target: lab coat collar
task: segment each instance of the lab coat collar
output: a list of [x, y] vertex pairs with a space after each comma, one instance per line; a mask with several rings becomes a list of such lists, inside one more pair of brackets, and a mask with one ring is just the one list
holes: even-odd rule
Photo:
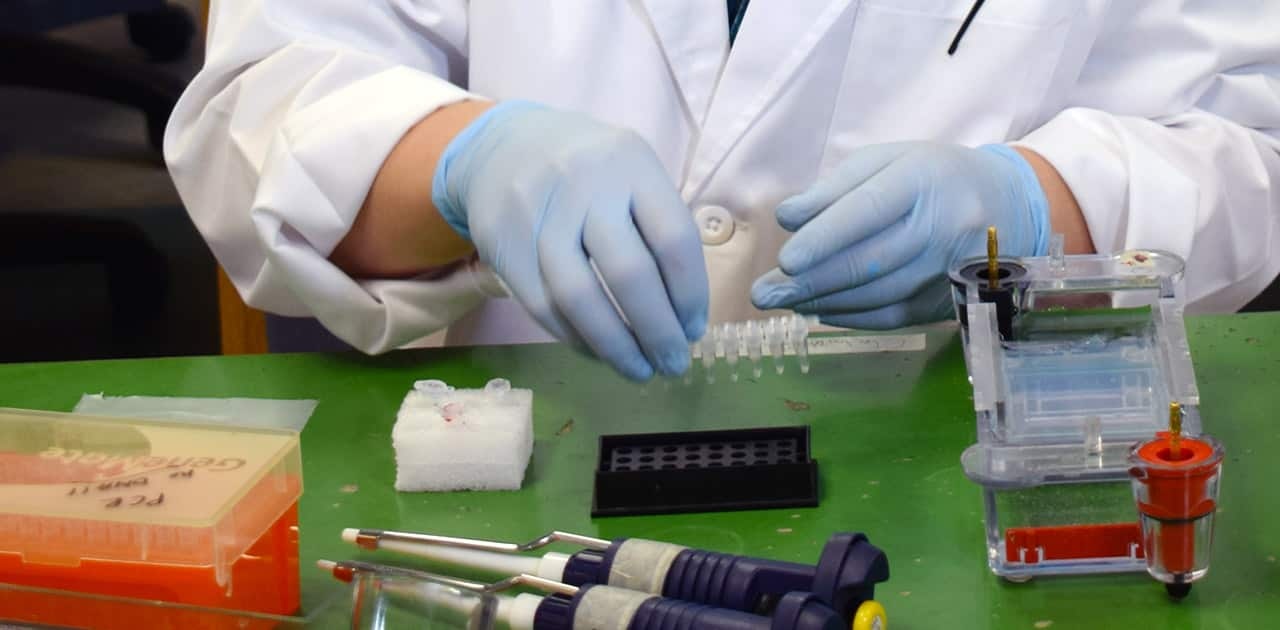
[[853, 0], [791, 0], [784, 2], [757, 0], [748, 9], [741, 30], [726, 63], [724, 54], [728, 52], [727, 17], [723, 0], [642, 0], [672, 75], [679, 86], [691, 120], [700, 131], [682, 187], [686, 200], [699, 196], [713, 172], [803, 64], [823, 36], [847, 10]]
[[729, 49], [726, 3], [722, 0], [640, 0], [639, 4], [647, 15], [647, 21], [660, 48], [672, 77], [680, 92], [685, 113], [694, 128], [700, 128], [703, 124]]
[[689, 200], [700, 197], [712, 175], [733, 148], [766, 109], [772, 104], [829, 29], [846, 11], [853, 0], [790, 0], [785, 2], [760, 1], [749, 7], [718, 87], [682, 191]]

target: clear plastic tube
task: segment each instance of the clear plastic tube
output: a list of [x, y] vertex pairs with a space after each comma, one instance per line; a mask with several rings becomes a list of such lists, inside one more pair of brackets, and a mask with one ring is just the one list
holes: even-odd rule
[[768, 319], [721, 323], [710, 327], [702, 339], [690, 344], [690, 352], [694, 363], [684, 380], [686, 384], [693, 381], [692, 371], [700, 362], [706, 383], [715, 383], [719, 358], [727, 365], [730, 380], [735, 382], [739, 380], [738, 368], [739, 360], [743, 358], [751, 364], [752, 378], [759, 378], [763, 372], [763, 356], [769, 355], [777, 374], [784, 374], [787, 356], [794, 356], [801, 373], [808, 373], [810, 367], [807, 346], [810, 327], [817, 323], [815, 318], [793, 314]]
[[794, 347], [798, 365], [802, 374], [808, 374], [810, 367], [808, 349], [808, 336], [812, 322], [806, 318], [796, 317], [791, 320], [791, 327], [789, 337]]
[[743, 324], [746, 330], [746, 334], [744, 337], [748, 355], [752, 365], [752, 377], [757, 379], [762, 376], [762, 371], [760, 363], [763, 345], [762, 336], [762, 331], [760, 325], [754, 321], [748, 321]]
[[715, 353], [715, 341], [716, 337], [712, 335], [705, 335], [699, 344], [701, 346], [702, 358], [702, 364], [707, 376], [707, 383], [714, 383], [715, 377], [714, 371]]
[[724, 358], [729, 370], [730, 380], [734, 382], [738, 382], [738, 376], [736, 367], [740, 351], [739, 344], [739, 330], [740, 324], [736, 323], [725, 324], [723, 329], [722, 339], [724, 343]]
[[770, 318], [766, 323], [765, 339], [768, 344], [768, 348], [773, 361], [775, 372], [780, 375], [784, 373], [785, 367], [783, 360], [783, 349], [784, 339], [787, 329], [780, 325], [778, 318]]
[[434, 379], [428, 380], [419, 380], [414, 383], [415, 390], [425, 393], [434, 398], [443, 396], [453, 389], [443, 381]]

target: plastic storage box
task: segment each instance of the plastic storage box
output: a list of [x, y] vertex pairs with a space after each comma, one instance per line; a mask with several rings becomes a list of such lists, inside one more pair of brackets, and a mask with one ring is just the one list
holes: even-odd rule
[[1128, 456], [1131, 445], [1150, 438], [1166, 426], [1170, 401], [1181, 403], [1186, 434], [1200, 434], [1199, 399], [1185, 334], [1180, 284], [1184, 261], [1160, 251], [1137, 251], [1114, 255], [1062, 256], [1059, 244], [1055, 256], [1000, 260], [998, 283], [991, 285], [985, 260], [967, 260], [950, 271], [956, 310], [960, 320], [977, 421], [977, 442], [961, 455], [965, 475], [982, 486], [989, 566], [995, 574], [1017, 581], [1038, 575], [1146, 571], [1141, 530], [1130, 485]]
[[[303, 486], [298, 436], [291, 432], [107, 418], [67, 414], [0, 409], [0, 583], [0, 619], [53, 625], [91, 627], [247, 627], [229, 615], [200, 614], [201, 607], [283, 616], [299, 607], [297, 504]], [[137, 600], [157, 600], [167, 604], [154, 607], [127, 606]]]

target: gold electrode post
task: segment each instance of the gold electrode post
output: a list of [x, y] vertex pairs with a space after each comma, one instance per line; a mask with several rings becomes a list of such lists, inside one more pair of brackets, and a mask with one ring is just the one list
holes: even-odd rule
[[1181, 457], [1182, 414], [1179, 402], [1171, 402], [1169, 408], [1170, 448], [1170, 458], [1178, 461]]
[[998, 288], [999, 278], [999, 273], [997, 228], [994, 225], [987, 228], [987, 252], [988, 274], [989, 287], [993, 289]]

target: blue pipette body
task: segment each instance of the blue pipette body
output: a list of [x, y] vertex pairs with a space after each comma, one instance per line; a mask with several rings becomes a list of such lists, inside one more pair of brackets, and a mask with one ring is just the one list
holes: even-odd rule
[[[771, 615], [765, 616], [692, 602], [650, 595], [630, 613], [630, 619], [625, 621], [627, 630], [836, 630], [849, 627], [846, 622], [817, 597], [810, 593], [795, 592], [784, 594], [779, 600]], [[534, 620], [533, 630], [573, 630], [580, 607], [584, 600], [603, 595], [595, 589], [609, 589], [613, 587], [586, 585], [575, 596], [555, 595], [547, 596], [538, 607]], [[623, 609], [617, 614], [628, 614]]]
[[684, 548], [679, 551], [670, 562], [646, 566], [642, 562], [638, 569], [653, 571], [654, 575], [638, 577], [636, 563], [628, 563], [626, 572], [628, 583], [620, 584], [614, 569], [630, 539], [615, 540], [606, 551], [586, 550], [571, 555], [561, 581], [571, 585], [606, 584], [635, 588], [637, 581], [661, 585], [660, 593], [664, 597], [742, 611], [760, 613], [769, 613], [784, 594], [794, 591], [811, 592], [846, 619], [851, 619], [860, 603], [874, 598], [874, 585], [889, 578], [888, 562], [884, 553], [870, 543], [863, 534], [843, 533], [832, 537], [825, 546], [816, 566]]

